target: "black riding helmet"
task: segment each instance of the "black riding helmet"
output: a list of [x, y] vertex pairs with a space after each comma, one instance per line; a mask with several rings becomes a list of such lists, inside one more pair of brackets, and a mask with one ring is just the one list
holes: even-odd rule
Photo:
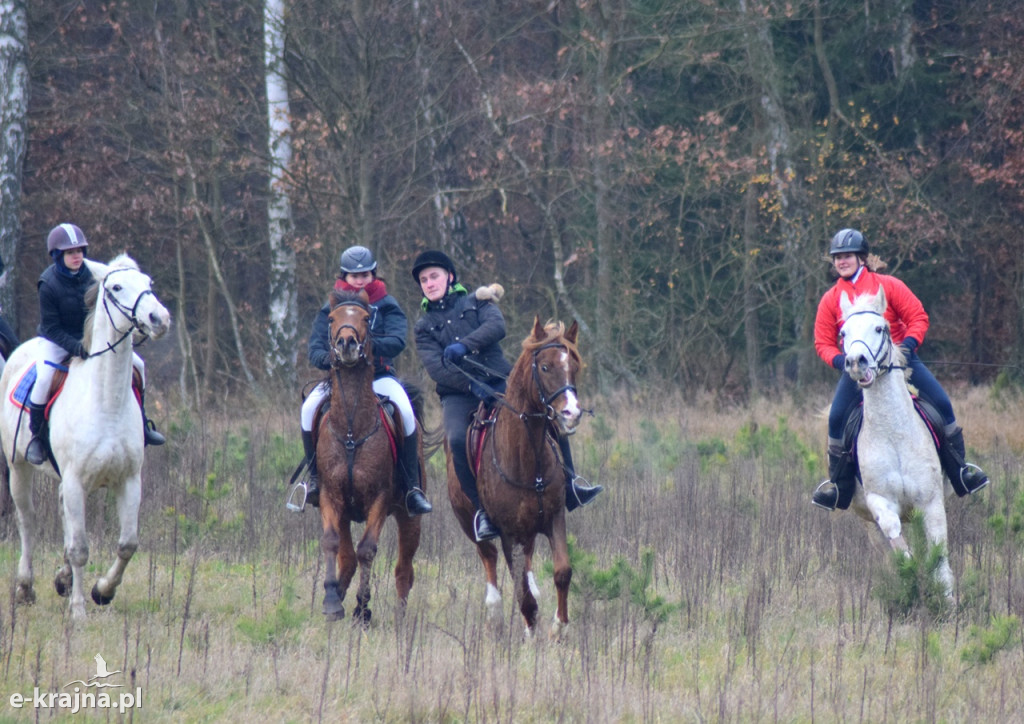
[[846, 228], [841, 230], [835, 234], [830, 243], [829, 254], [833, 256], [838, 254], [851, 253], [862, 255], [869, 253], [869, 247], [862, 234], [858, 230]]
[[348, 248], [340, 255], [339, 266], [342, 273], [352, 273], [373, 272], [377, 267], [377, 263], [373, 254], [367, 247], [357, 245]]
[[422, 270], [428, 267], [436, 266], [447, 270], [452, 276], [452, 284], [457, 283], [457, 275], [455, 266], [449, 256], [442, 252], [437, 250], [427, 250], [418, 255], [412, 268], [412, 276], [417, 285], [419, 284], [419, 275]]

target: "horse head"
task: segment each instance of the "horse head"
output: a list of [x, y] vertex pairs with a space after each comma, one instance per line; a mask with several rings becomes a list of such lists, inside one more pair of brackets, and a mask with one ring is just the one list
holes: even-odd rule
[[575, 384], [581, 367], [581, 359], [577, 347], [578, 325], [575, 320], [567, 330], [562, 322], [553, 322], [543, 325], [536, 316], [532, 334], [523, 341], [523, 350], [532, 356], [531, 371], [538, 403], [549, 419], [556, 423], [567, 436], [576, 431], [582, 415]]
[[369, 338], [370, 324], [370, 309], [368, 296], [365, 291], [353, 292], [333, 290], [330, 299], [331, 311], [329, 315], [329, 339], [333, 357], [336, 364], [350, 368], [360, 362], [372, 364], [371, 342]]
[[91, 347], [92, 320], [101, 307], [115, 333], [125, 337], [131, 333], [134, 337], [150, 337], [156, 339], [164, 335], [170, 328], [170, 313], [153, 293], [151, 277], [140, 271], [137, 263], [126, 254], [121, 254], [107, 265], [89, 260], [85, 260], [97, 283], [86, 295], [86, 305], [93, 307], [86, 325], [86, 334], [83, 342], [87, 349]]
[[842, 295], [840, 301], [843, 322], [840, 331], [840, 340], [846, 357], [844, 370], [862, 388], [870, 387], [879, 375], [902, 363], [898, 349], [892, 343], [889, 323], [885, 317], [886, 303], [884, 290], [880, 288], [877, 294], [860, 295], [851, 301], [847, 293]]

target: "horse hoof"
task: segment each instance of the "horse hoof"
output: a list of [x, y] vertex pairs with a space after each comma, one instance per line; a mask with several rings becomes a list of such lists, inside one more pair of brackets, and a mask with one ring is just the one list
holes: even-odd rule
[[57, 573], [54, 580], [55, 589], [58, 595], [65, 598], [69, 596], [71, 591], [72, 578], [70, 571], [64, 571], [62, 570]]
[[102, 594], [99, 589], [97, 584], [95, 584], [91, 592], [92, 600], [98, 605], [104, 606], [109, 605], [112, 601], [114, 597], [112, 593], [109, 597]]
[[18, 586], [16, 590], [15, 599], [15, 603], [18, 605], [33, 605], [36, 601], [36, 595], [33, 588]]
[[353, 611], [353, 623], [359, 623], [365, 626], [369, 625], [371, 621], [372, 613], [369, 608], [359, 607]]
[[326, 621], [339, 621], [345, 618], [344, 609], [336, 611], [330, 611], [324, 610], [323, 614]]

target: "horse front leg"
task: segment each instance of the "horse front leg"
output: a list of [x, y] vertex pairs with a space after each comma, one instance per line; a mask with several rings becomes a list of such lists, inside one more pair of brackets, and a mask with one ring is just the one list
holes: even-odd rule
[[953, 595], [954, 577], [948, 559], [947, 520], [943, 497], [937, 494], [928, 505], [923, 507], [923, 519], [926, 538], [930, 546], [941, 546], [942, 558], [935, 572], [935, 578], [942, 585], [947, 601], [952, 601]]
[[554, 568], [554, 579], [557, 595], [557, 606], [555, 615], [549, 635], [552, 640], [557, 640], [569, 622], [567, 605], [568, 593], [573, 572], [570, 563], [567, 540], [565, 513], [564, 507], [555, 515], [549, 540], [551, 546]]
[[490, 540], [476, 543], [476, 549], [484, 569], [486, 584], [485, 606], [488, 618], [492, 623], [500, 623], [502, 618], [502, 600], [500, 591], [497, 585], [497, 570], [498, 550], [494, 543]]
[[100, 605], [108, 605], [113, 599], [117, 589], [122, 581], [125, 569], [138, 548], [138, 516], [141, 497], [141, 479], [139, 474], [128, 479], [117, 496], [117, 507], [120, 531], [118, 540], [117, 557], [105, 575], [100, 578], [94, 586], [91, 593], [94, 602]]
[[72, 618], [76, 620], [83, 620], [86, 614], [83, 584], [84, 568], [88, 560], [89, 551], [85, 525], [85, 492], [80, 484], [66, 472], [59, 486], [65, 545], [65, 564], [55, 578], [55, 588], [62, 597], [68, 595], [68, 581], [70, 577], [70, 607]]
[[896, 505], [886, 498], [876, 493], [867, 493], [865, 497], [865, 503], [876, 525], [893, 550], [897, 551], [909, 556], [910, 552], [909, 547], [902, 533], [902, 526]]
[[36, 528], [36, 517], [31, 486], [32, 470], [25, 465], [11, 465], [9, 469], [9, 489], [16, 508], [16, 515], [21, 545], [16, 577], [15, 603], [29, 605], [35, 602], [33, 562], [34, 539]]
[[[538, 608], [536, 600], [528, 588], [526, 570], [527, 546], [517, 543], [505, 546], [505, 551], [514, 584], [514, 595], [526, 625], [525, 634], [527, 638], [531, 638], [536, 624]], [[533, 539], [531, 538], [529, 545], [530, 552], [532, 553]]]
[[371, 597], [370, 580], [372, 565], [377, 552], [379, 538], [384, 524], [387, 518], [390, 501], [382, 494], [373, 503], [370, 508], [364, 532], [356, 550], [360, 579], [356, 595], [357, 605], [353, 612], [353, 618], [365, 624], [369, 624], [372, 613], [368, 606]]
[[[341, 620], [344, 616], [343, 602], [344, 594], [340, 587], [338, 575], [338, 560], [342, 542], [341, 533], [342, 527], [337, 513], [326, 498], [322, 496], [320, 505], [322, 528], [321, 546], [325, 559], [325, 568], [323, 614], [328, 621]], [[351, 548], [351, 538], [349, 533], [347, 539], [349, 548]], [[343, 528], [347, 534], [348, 526], [347, 521]]]

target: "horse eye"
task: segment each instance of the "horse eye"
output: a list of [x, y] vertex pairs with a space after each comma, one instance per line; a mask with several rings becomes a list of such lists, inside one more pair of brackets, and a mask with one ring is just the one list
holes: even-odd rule
[[875, 331], [876, 333], [880, 333], [883, 331], [883, 327], [880, 325], [878, 326], [876, 326]]
[[549, 366], [545, 364], [542, 364], [541, 366], [541, 370], [546, 373], [547, 372], [549, 371]]
[[122, 286], [118, 284], [116, 284], [112, 287], [112, 291], [116, 292], [120, 292], [122, 290]]

